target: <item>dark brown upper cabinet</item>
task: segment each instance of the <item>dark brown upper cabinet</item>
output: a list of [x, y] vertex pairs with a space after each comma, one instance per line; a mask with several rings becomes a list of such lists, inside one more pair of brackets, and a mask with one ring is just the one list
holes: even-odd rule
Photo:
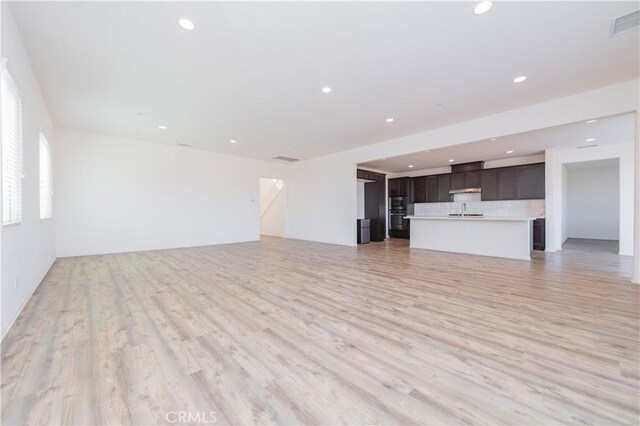
[[[404, 196], [392, 194], [402, 194], [405, 187], [412, 203], [439, 202], [452, 202], [452, 197], [449, 193], [450, 189], [481, 188], [481, 197], [482, 201], [529, 199], [545, 199], [545, 163], [512, 166], [501, 168], [487, 169], [411, 178], [389, 179], [389, 196]], [[399, 179], [407, 179], [405, 183], [401, 183]], [[391, 181], [399, 181], [397, 185]]]
[[516, 200], [516, 170], [512, 167], [507, 168], [503, 168], [497, 169], [497, 176], [498, 200]]
[[438, 202], [438, 182], [436, 176], [428, 176], [426, 179], [426, 202]]
[[481, 201], [491, 201], [498, 200], [498, 182], [497, 169], [489, 169], [481, 171]]
[[407, 197], [410, 195], [411, 185], [411, 178], [407, 177], [401, 178], [388, 179], [388, 197]]
[[438, 189], [438, 193], [437, 202], [451, 202], [451, 195], [449, 192], [451, 188], [451, 174], [446, 174], [444, 175], [437, 175]]
[[366, 180], [379, 181], [384, 180], [385, 176], [385, 175], [380, 173], [368, 171], [368, 170], [357, 169], [357, 178]]
[[516, 198], [520, 200], [527, 199], [545, 199], [545, 167], [544, 162], [540, 164], [533, 164], [515, 167], [516, 179]]
[[423, 203], [427, 201], [427, 176], [422, 176], [420, 177], [414, 177], [412, 180], [412, 201], [415, 203]]

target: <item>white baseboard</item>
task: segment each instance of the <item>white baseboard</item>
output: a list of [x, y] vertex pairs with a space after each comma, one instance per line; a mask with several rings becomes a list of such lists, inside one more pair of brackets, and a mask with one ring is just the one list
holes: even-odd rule
[[0, 341], [3, 341], [6, 336], [12, 328], [15, 322], [23, 310], [26, 305], [29, 301], [44, 279], [51, 268], [55, 262], [56, 258], [55, 257], [44, 273], [41, 277], [36, 286], [34, 286], [33, 291], [30, 292], [21, 303], [21, 305], [9, 322], [7, 327], [2, 333], [2, 337]]

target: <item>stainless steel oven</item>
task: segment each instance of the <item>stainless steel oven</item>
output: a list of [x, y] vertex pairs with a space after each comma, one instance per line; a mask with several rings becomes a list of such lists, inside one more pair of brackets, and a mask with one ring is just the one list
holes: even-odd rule
[[389, 205], [388, 207], [390, 211], [400, 211], [402, 210], [406, 212], [407, 206], [407, 197], [390, 197], [389, 200]]
[[407, 229], [408, 224], [408, 220], [403, 218], [406, 216], [406, 212], [393, 211], [389, 211], [389, 229], [394, 230], [403, 230]]
[[403, 218], [407, 215], [407, 197], [389, 197], [389, 230], [408, 230], [408, 220]]

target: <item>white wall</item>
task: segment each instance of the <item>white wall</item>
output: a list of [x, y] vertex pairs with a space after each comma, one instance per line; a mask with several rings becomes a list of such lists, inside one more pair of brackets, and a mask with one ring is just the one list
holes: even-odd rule
[[447, 146], [518, 133], [605, 116], [638, 110], [638, 79], [623, 83], [474, 120], [313, 159], [294, 164], [289, 189], [289, 225], [290, 237], [315, 241], [355, 246], [356, 241], [357, 194], [356, 164], [401, 155]]
[[278, 237], [286, 237], [286, 187], [281, 180], [273, 178], [260, 178], [260, 208], [261, 212], [260, 221], [260, 234], [263, 235]]
[[[568, 216], [567, 212], [568, 210], [568, 206], [567, 197], [563, 196], [560, 203], [561, 213], [561, 244], [564, 244], [568, 238]], [[568, 194], [568, 170], [566, 165], [562, 165], [560, 174], [561, 182], [560, 182], [562, 194]]]
[[566, 195], [567, 205], [566, 215], [567, 219], [567, 231], [568, 238], [579, 238], [613, 240], [619, 240], [619, 224], [620, 219], [619, 204], [620, 200], [619, 185], [619, 167], [600, 167], [593, 168], [569, 169], [567, 175], [567, 191]]
[[635, 231], [634, 236], [634, 265], [633, 282], [640, 285], [640, 110], [636, 111], [634, 142], [635, 182], [635, 200], [634, 227]]
[[547, 182], [546, 203], [547, 214], [546, 229], [547, 251], [561, 250], [564, 237], [569, 235], [563, 230], [568, 228], [567, 213], [568, 206], [563, 207], [563, 201], [568, 193], [567, 178], [568, 172], [563, 172], [567, 165], [591, 161], [614, 159], [619, 159], [619, 189], [620, 193], [619, 222], [619, 255], [633, 255], [634, 223], [634, 206], [634, 146], [633, 142], [621, 143], [621, 144], [601, 146], [583, 149], [560, 149], [547, 150], [546, 175]]
[[259, 176], [270, 176], [283, 178], [288, 166], [279, 163], [218, 154], [181, 147], [114, 137], [67, 129], [55, 128], [57, 148], [54, 156], [56, 204], [54, 211], [56, 218], [56, 244], [58, 257], [205, 245], [259, 240]]
[[[51, 120], [17, 28], [6, 2], [2, 2], [2, 57], [7, 58], [7, 67], [22, 94], [23, 100], [23, 220], [20, 225], [1, 227], [1, 309], [2, 337], [4, 337], [31, 295], [37, 287], [55, 259], [54, 232], [54, 219], [44, 220], [39, 219], [39, 133], [42, 129], [54, 152], [56, 148], [54, 141]], [[16, 288], [16, 277], [18, 284]]]

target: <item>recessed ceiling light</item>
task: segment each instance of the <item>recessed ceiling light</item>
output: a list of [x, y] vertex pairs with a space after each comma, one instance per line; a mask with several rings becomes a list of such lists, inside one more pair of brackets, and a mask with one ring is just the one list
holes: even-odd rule
[[589, 142], [595, 141], [595, 138], [589, 138], [584, 141]]
[[515, 83], [519, 83], [524, 81], [528, 78], [525, 76], [519, 76], [515, 78], [514, 78], [513, 82]]
[[182, 18], [178, 20], [178, 24], [184, 29], [190, 31], [195, 30], [195, 24], [190, 20], [186, 18]]
[[164, 125], [159, 125], [158, 128], [162, 130], [166, 130], [168, 128]]
[[229, 142], [233, 144], [234, 144], [238, 141], [234, 140], [230, 140]]
[[394, 118], [387, 118], [386, 121], [387, 123], [391, 123], [394, 122]]
[[411, 165], [408, 165], [408, 168], [412, 168], [415, 166]]
[[383, 161], [387, 160], [385, 159], [387, 158], [382, 158]]
[[586, 123], [592, 123], [597, 121], [597, 119], [590, 119], [592, 120], [587, 120]]
[[447, 160], [450, 162], [454, 162], [456, 160], [452, 159]]
[[506, 151], [506, 154], [510, 154], [514, 152], [513, 150], [510, 150]]
[[323, 93], [329, 93], [333, 90], [329, 87], [324, 87], [321, 89]]
[[491, 9], [492, 5], [492, 1], [483, 1], [479, 3], [478, 3], [474, 9], [474, 14], [479, 15], [483, 14], [487, 12]]
[[498, 138], [491, 138], [491, 141], [494, 141]]

